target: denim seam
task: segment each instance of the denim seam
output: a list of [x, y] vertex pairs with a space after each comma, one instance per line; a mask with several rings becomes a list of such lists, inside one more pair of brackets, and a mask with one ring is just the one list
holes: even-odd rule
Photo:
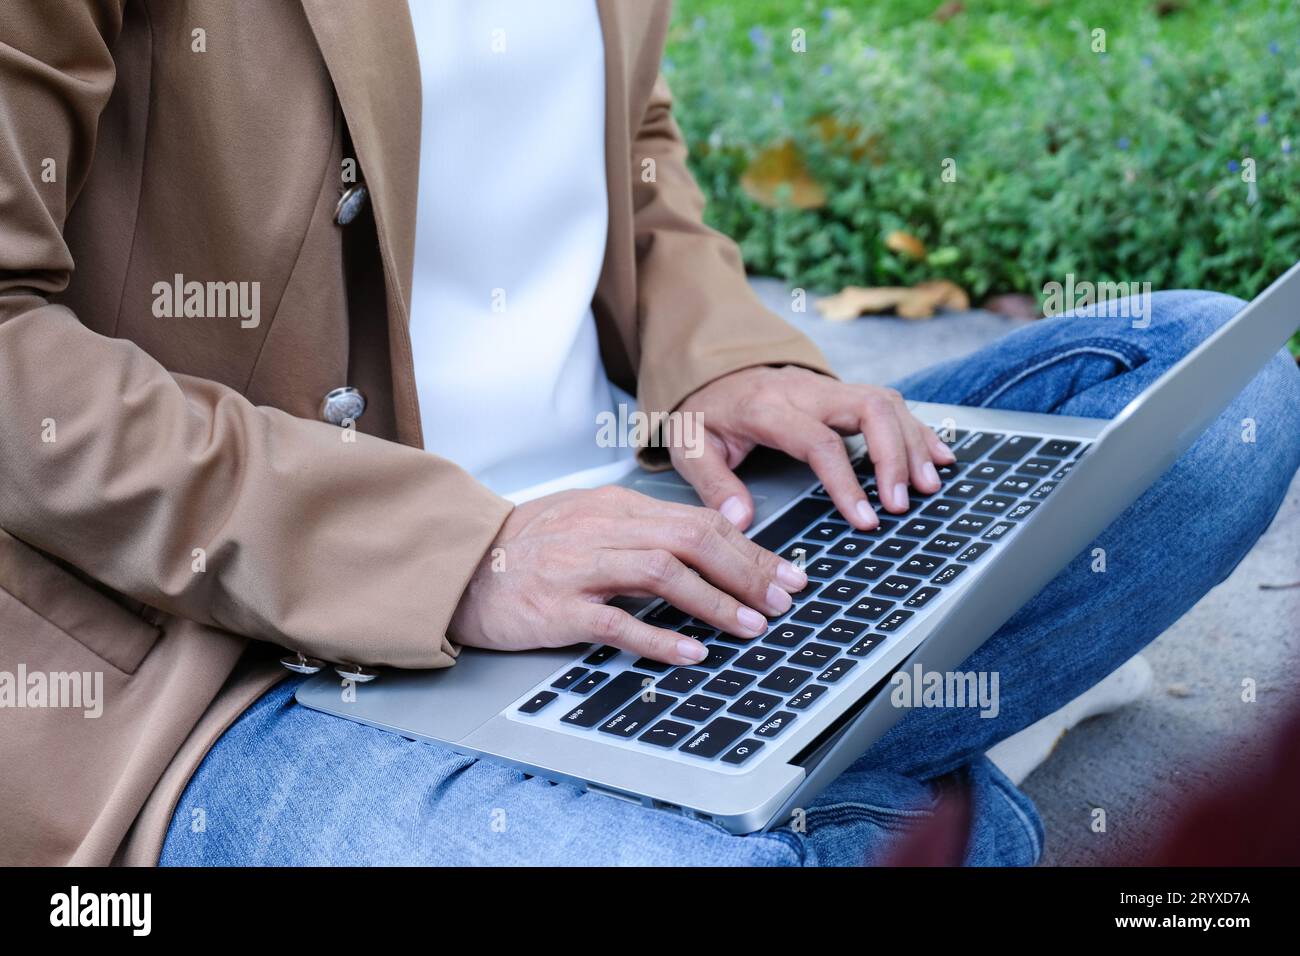
[[1032, 357], [967, 397], [961, 404], [984, 407], [1030, 375], [1065, 359], [1078, 355], [1103, 355], [1113, 358], [1122, 364], [1126, 371], [1131, 371], [1145, 360], [1145, 356], [1138, 350], [1122, 340], [1102, 338], [1081, 341], [1066, 349]]
[[1004, 801], [1009, 805], [1029, 836], [1033, 852], [1032, 864], [1036, 864], [1041, 857], [1042, 847], [1037, 830], [1032, 821], [1025, 812], [1010, 795], [999, 781], [992, 779], [994, 788]]

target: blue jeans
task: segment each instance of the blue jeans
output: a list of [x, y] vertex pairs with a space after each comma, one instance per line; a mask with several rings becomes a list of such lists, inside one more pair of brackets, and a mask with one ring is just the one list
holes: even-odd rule
[[[1177, 463], [1095, 542], [1108, 557], [1106, 573], [1093, 573], [1085, 551], [977, 651], [961, 669], [1000, 673], [1000, 714], [988, 720], [975, 707], [914, 709], [811, 804], [802, 829], [735, 837], [716, 825], [611, 799], [300, 707], [293, 702], [296, 678], [274, 687], [227, 730], [201, 764], [178, 805], [162, 854], [162, 864], [503, 864], [834, 865], [879, 863], [908, 828], [932, 814], [942, 787], [963, 785], [972, 803], [966, 862], [975, 865], [1033, 864], [1041, 854], [1044, 828], [1031, 802], [983, 755], [989, 747], [1060, 707], [1110, 673], [1173, 623], [1232, 570], [1271, 521], [1300, 462], [1300, 374], [1290, 356], [1279, 353]], [[1171, 292], [1154, 295], [1149, 327], [1089, 312], [1037, 322], [966, 358], [928, 369], [898, 384], [905, 396], [928, 401], [1110, 419], [1184, 354], [1241, 307], [1241, 301], [1213, 293]], [[1254, 421], [1254, 442], [1243, 438], [1244, 419]]]

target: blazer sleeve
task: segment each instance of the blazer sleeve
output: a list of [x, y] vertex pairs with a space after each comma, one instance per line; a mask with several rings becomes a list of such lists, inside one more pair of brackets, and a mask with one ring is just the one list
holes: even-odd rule
[[[22, 540], [66, 561], [119, 592], [170, 613], [330, 660], [409, 667], [436, 667], [451, 664], [455, 651], [444, 634], [469, 576], [511, 508], [456, 466], [421, 451], [361, 434], [346, 442], [340, 429], [251, 404], [237, 392], [212, 381], [171, 373], [131, 342], [99, 336], [50, 298], [67, 285], [74, 264], [61, 234], [65, 216], [89, 169], [99, 116], [114, 86], [113, 41], [121, 27], [121, 2], [6, 0], [0, 27], [0, 441], [0, 526]], [[50, 159], [58, 173], [53, 183], [41, 177]]]
[[730, 239], [703, 224], [704, 198], [686, 166], [687, 149], [672, 113], [672, 96], [665, 80], [658, 76], [633, 145], [634, 223], [637, 255], [639, 343], [638, 399], [645, 411], [670, 412], [695, 390], [733, 371], [760, 365], [798, 365], [830, 375], [832, 371], [817, 347], [800, 332], [764, 307], [748, 285], [738, 248]]

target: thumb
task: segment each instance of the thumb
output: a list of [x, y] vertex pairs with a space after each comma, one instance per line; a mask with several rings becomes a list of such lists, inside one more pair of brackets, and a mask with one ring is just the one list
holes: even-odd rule
[[752, 498], [742, 482], [727, 464], [726, 454], [721, 442], [712, 435], [706, 435], [704, 440], [689, 448], [675, 447], [671, 450], [671, 458], [675, 468], [692, 486], [706, 506], [719, 511], [737, 528], [744, 530], [752, 521], [754, 510]]

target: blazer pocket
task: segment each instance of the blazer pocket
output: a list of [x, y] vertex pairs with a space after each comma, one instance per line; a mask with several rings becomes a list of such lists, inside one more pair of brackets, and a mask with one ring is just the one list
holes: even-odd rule
[[[0, 529], [0, 589], [38, 616], [82, 645], [109, 665], [127, 674], [133, 674], [161, 635], [161, 630], [59, 567], [29, 546]], [[0, 619], [0, 630], [6, 623]]]

